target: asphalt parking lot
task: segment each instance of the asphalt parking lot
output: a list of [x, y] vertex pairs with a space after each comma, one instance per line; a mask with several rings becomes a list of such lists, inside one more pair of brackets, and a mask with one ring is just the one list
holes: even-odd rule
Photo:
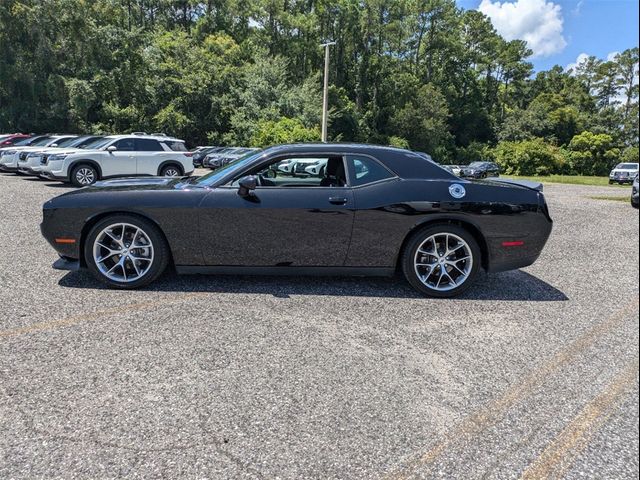
[[124, 292], [105, 289], [86, 273], [54, 271], [50, 266], [57, 256], [38, 232], [43, 201], [68, 189], [58, 184], [0, 174], [0, 299], [0, 478], [466, 478], [638, 478], [638, 213], [626, 202], [590, 199], [599, 195], [628, 195], [627, 189], [550, 184], [545, 189], [555, 228], [537, 264], [519, 271], [484, 276], [464, 297], [450, 300], [423, 299], [401, 279], [166, 276], [144, 291]]

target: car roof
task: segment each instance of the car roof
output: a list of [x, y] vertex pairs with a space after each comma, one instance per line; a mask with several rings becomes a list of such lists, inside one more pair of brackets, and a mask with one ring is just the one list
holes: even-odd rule
[[117, 135], [110, 135], [103, 137], [106, 138], [111, 139], [132, 138], [151, 139], [159, 141], [167, 141], [180, 142], [184, 143], [184, 140], [173, 137], [166, 136], [162, 135], [151, 135], [129, 134], [119, 134]]
[[424, 153], [388, 146], [354, 143], [302, 143], [280, 145], [266, 148], [263, 153], [271, 155], [280, 153], [287, 154], [300, 152], [305, 154], [324, 153], [346, 153], [370, 155], [383, 163], [400, 177], [405, 179], [438, 178], [448, 179], [455, 178], [453, 174], [442, 168], [428, 155]]

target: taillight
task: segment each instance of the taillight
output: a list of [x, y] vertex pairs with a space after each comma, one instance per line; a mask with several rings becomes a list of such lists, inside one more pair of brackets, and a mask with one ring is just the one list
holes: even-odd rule
[[190, 158], [191, 157], [193, 157], [193, 152], [183, 152], [183, 155]]

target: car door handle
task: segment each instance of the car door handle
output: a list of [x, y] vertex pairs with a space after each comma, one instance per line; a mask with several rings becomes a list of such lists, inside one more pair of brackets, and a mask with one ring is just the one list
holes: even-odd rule
[[338, 205], [344, 205], [347, 203], [348, 199], [345, 197], [329, 197], [329, 201], [331, 204]]

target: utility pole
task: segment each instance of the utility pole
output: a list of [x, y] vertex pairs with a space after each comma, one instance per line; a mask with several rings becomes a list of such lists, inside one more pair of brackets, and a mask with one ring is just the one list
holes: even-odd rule
[[327, 133], [328, 111], [328, 84], [329, 62], [329, 46], [337, 44], [334, 40], [320, 45], [322, 47], [324, 47], [325, 51], [324, 76], [323, 99], [322, 122], [322, 142], [327, 142]]

